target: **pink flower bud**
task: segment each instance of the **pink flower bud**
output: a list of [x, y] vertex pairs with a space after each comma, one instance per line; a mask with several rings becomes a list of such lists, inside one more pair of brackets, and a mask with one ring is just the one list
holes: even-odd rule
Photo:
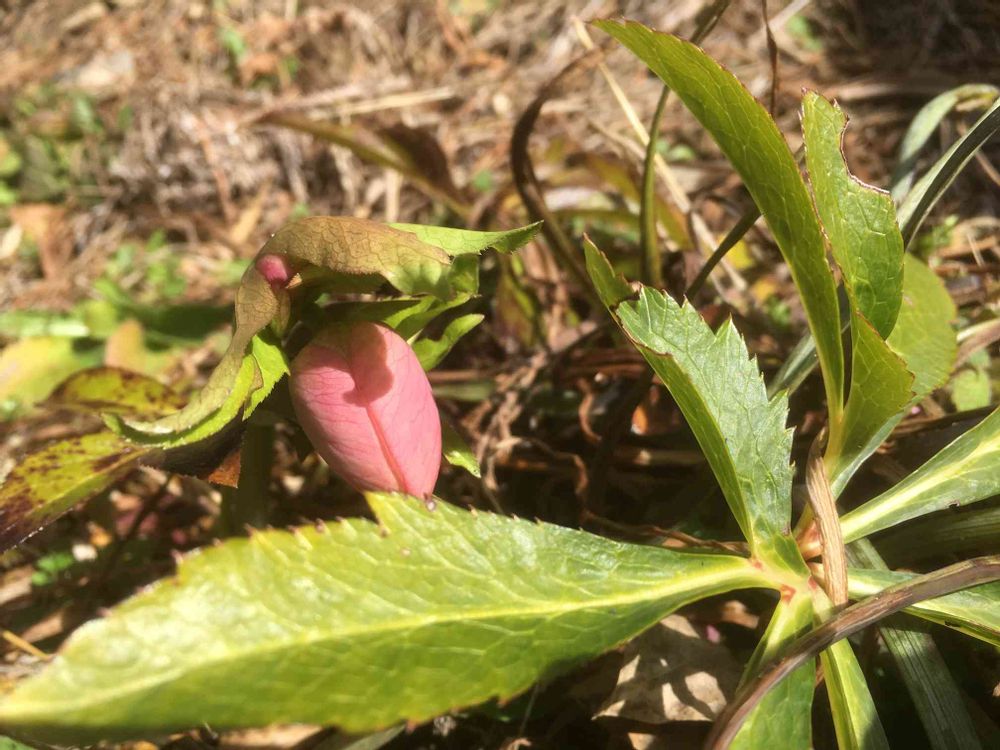
[[439, 415], [428, 380], [416, 356], [406, 341], [388, 327], [370, 322], [337, 323], [323, 330], [300, 352], [291, 365], [290, 385], [294, 408], [301, 425], [317, 451], [338, 475], [359, 490], [399, 491], [422, 497], [432, 494], [441, 463], [441, 431]]
[[269, 254], [258, 257], [255, 263], [256, 269], [272, 287], [285, 287], [294, 275], [295, 273], [287, 258], [281, 255]]

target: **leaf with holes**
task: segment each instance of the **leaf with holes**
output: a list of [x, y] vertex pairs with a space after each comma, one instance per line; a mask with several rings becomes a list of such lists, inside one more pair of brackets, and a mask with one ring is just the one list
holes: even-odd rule
[[91, 414], [102, 412], [120, 414], [131, 414], [149, 417], [161, 416], [182, 407], [185, 401], [181, 395], [154, 379], [131, 371], [108, 367], [99, 367], [82, 371], [68, 378], [52, 393], [48, 400], [49, 405]]
[[902, 299], [903, 271], [903, 242], [896, 223], [894, 205], [889, 194], [858, 181], [849, 171], [841, 147], [847, 120], [840, 108], [810, 90], [803, 99], [802, 120], [807, 168], [817, 208], [834, 257], [842, 272], [851, 310], [852, 358], [851, 386], [843, 418], [831, 421], [825, 461], [836, 494], [862, 462], [877, 448], [884, 438], [885, 426], [898, 420], [911, 398], [912, 377], [903, 361], [884, 340], [894, 328]]
[[[35, 532], [43, 528], [80, 503], [109, 488], [151, 454], [151, 448], [133, 444], [107, 430], [54, 441], [29, 454], [13, 468], [0, 487], [0, 550], [16, 545]], [[184, 400], [178, 394], [153, 379], [138, 374], [111, 368], [94, 368], [76, 373], [57, 387], [50, 402], [59, 407], [92, 414], [100, 410], [121, 414], [162, 415], [173, 411]]]

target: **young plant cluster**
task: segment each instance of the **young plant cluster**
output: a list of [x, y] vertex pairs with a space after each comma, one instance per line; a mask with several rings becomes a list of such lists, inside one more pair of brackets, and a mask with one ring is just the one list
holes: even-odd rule
[[[0, 726], [28, 737], [73, 743], [161, 734], [207, 724], [215, 729], [309, 722], [364, 733], [521, 693], [542, 679], [618, 647], [688, 603], [747, 587], [774, 591], [776, 606], [737, 693], [709, 737], [713, 748], [810, 748], [817, 658], [841, 748], [888, 747], [873, 697], [847, 635], [899, 610], [1000, 647], [1000, 562], [988, 557], [921, 577], [888, 569], [868, 537], [913, 518], [990, 498], [1000, 492], [1000, 412], [995, 411], [893, 487], [841, 515], [836, 498], [903, 418], [948, 378], [956, 360], [955, 307], [938, 276], [907, 249], [931, 206], [1000, 120], [998, 103], [918, 181], [901, 174], [896, 198], [853, 178], [840, 147], [846, 119], [839, 107], [811, 90], [802, 103], [804, 173], [771, 117], [734, 76], [688, 41], [632, 23], [598, 22], [596, 26], [630, 49], [698, 119], [737, 171], [774, 237], [799, 292], [810, 332], [769, 388], [731, 321], [713, 330], [695, 308], [652, 286], [627, 282], [593, 241], [582, 239], [591, 286], [624, 338], [641, 353], [687, 419], [745, 540], [745, 555], [696, 542], [684, 549], [625, 543], [568, 528], [457, 508], [432, 497], [441, 457], [475, 469], [470, 452], [438, 415], [426, 375], [483, 316], [459, 315], [434, 339], [423, 334], [427, 324], [478, 293], [478, 253], [489, 247], [509, 253], [535, 236], [538, 224], [504, 232], [483, 232], [325, 217], [304, 219], [282, 228], [263, 248], [240, 282], [231, 344], [203, 389], [180, 409], [177, 396], [153, 381], [101, 368], [74, 375], [54, 396], [63, 407], [103, 411], [107, 429], [48, 446], [16, 467], [0, 492], [0, 539], [12, 546], [147, 460], [183, 471], [193, 452], [215, 456], [272, 407], [271, 392], [287, 376], [294, 419], [335, 473], [365, 494], [378, 523], [358, 518], [236, 538], [184, 558], [175, 574], [76, 630], [52, 662], [0, 700]], [[829, 413], [803, 470], [809, 502], [800, 518], [792, 519], [793, 469], [787, 395], [818, 362]], [[375, 291], [387, 283], [399, 294], [389, 301], [326, 304], [327, 295]], [[839, 270], [844, 306], [828, 252]]]

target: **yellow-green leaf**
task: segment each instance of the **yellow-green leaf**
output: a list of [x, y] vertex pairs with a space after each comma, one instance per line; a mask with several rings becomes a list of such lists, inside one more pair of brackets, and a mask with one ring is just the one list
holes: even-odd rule
[[1000, 493], [1000, 408], [979, 424], [956, 439], [905, 479], [877, 497], [844, 515], [841, 522], [845, 541], [849, 542], [918, 516], [951, 507], [956, 508], [988, 498]]
[[406, 720], [423, 721], [454, 708], [515, 695], [542, 678], [593, 657], [629, 639], [683, 604], [708, 595], [746, 586], [769, 585], [761, 572], [741, 557], [622, 544], [574, 530], [483, 513], [475, 514], [436, 501], [433, 508], [414, 498], [381, 494], [368, 497], [381, 525], [362, 519], [259, 534], [203, 551], [184, 560], [174, 580], [163, 581], [78, 630], [39, 675], [22, 683], [0, 703], [0, 724], [66, 743], [157, 734], [208, 724], [214, 729], [286, 723], [336, 724], [352, 732], [372, 731]]

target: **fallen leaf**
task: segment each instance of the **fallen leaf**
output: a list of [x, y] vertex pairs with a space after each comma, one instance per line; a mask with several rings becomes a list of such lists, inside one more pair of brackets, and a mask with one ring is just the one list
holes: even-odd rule
[[620, 672], [617, 686], [596, 716], [628, 719], [651, 724], [659, 724], [676, 721], [710, 721], [715, 719], [734, 692], [741, 674], [740, 664], [724, 645], [711, 642], [699, 634], [686, 617], [672, 614], [625, 646], [625, 665]]

